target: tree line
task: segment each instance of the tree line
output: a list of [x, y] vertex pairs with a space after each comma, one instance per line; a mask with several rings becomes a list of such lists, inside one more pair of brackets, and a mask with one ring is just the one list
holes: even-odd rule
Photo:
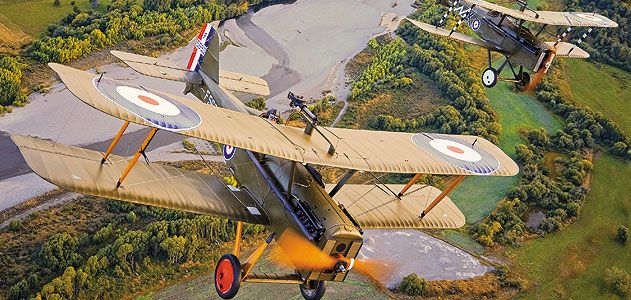
[[230, 18], [245, 13], [250, 5], [261, 2], [261, 0], [234, 2], [227, 4], [223, 1], [217, 0], [210, 1], [192, 0], [144, 0], [141, 6], [130, 0], [116, 0], [109, 4], [105, 13], [93, 10], [82, 12], [78, 10], [66, 16], [60, 24], [50, 25], [44, 37], [36, 41], [30, 46], [29, 53], [32, 58], [43, 63], [53, 62], [66, 63], [96, 50], [128, 40], [140, 40], [151, 37], [156, 37], [160, 46], [171, 46], [182, 42], [186, 39], [179, 34], [182, 30], [194, 27], [210, 21]]
[[26, 96], [21, 86], [23, 74], [22, 70], [27, 66], [18, 59], [18, 58], [6, 56], [2, 56], [0, 59], [0, 114], [6, 110], [3, 106], [13, 105], [16, 106], [22, 106], [27, 100]]
[[[581, 45], [591, 54], [593, 59], [605, 63], [619, 67], [631, 72], [631, 48], [629, 42], [631, 35], [631, 23], [628, 18], [631, 14], [631, 6], [629, 6], [629, 1], [619, 0], [565, 0], [566, 8], [572, 11], [580, 11], [597, 12], [611, 19], [619, 24], [619, 28], [606, 28], [598, 30], [589, 39], [590, 43]], [[575, 34], [575, 41], [579, 38], [582, 32]]]

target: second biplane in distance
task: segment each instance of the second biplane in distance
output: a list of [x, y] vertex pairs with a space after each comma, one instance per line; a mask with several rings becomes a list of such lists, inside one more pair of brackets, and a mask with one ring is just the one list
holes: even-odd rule
[[[513, 176], [519, 172], [516, 163], [488, 140], [474, 136], [425, 133], [404, 133], [345, 129], [320, 126], [316, 117], [299, 97], [289, 93], [290, 106], [299, 109], [306, 124], [305, 129], [278, 124], [274, 110], [263, 112], [247, 107], [228, 90], [259, 94], [267, 94], [266, 83], [261, 79], [241, 74], [219, 72], [219, 35], [208, 23], [200, 32], [187, 70], [165, 60], [115, 51], [111, 52], [135, 70], [146, 75], [187, 82], [185, 93], [190, 92], [202, 101], [192, 100], [139, 86], [133, 86], [99, 75], [56, 64], [49, 64], [70, 91], [88, 106], [125, 121], [107, 151], [102, 153], [26, 136], [12, 136], [29, 166], [42, 178], [63, 188], [91, 195], [237, 220], [234, 252], [221, 257], [215, 267], [215, 288], [219, 296], [226, 299], [234, 297], [243, 282], [296, 283], [305, 299], [320, 299], [324, 294], [326, 281], [344, 281], [350, 269], [370, 275], [374, 270], [383, 267], [378, 261], [356, 259], [363, 242], [363, 230], [371, 228], [395, 229], [408, 228], [458, 228], [465, 224], [464, 216], [447, 195], [468, 176]], [[158, 131], [168, 131], [223, 144], [223, 155], [238, 182], [237, 186], [228, 185], [221, 177], [183, 170], [157, 163], [136, 163]], [[112, 151], [131, 122], [152, 128], [132, 159], [111, 155]], [[276, 240], [292, 270], [286, 274], [252, 272], [254, 266], [272, 240]], [[266, 225], [271, 235], [241, 264], [239, 257], [242, 222]], [[334, 184], [325, 184], [315, 165], [343, 168], [348, 171]], [[415, 174], [406, 185], [383, 184], [375, 173], [400, 173]], [[442, 191], [435, 187], [416, 183], [422, 174], [438, 174], [451, 176]], [[371, 175], [375, 184], [346, 184], [357, 171]]]
[[[618, 27], [617, 23], [599, 14], [583, 12], [568, 12], [538, 11], [530, 9], [526, 2], [518, 1], [520, 7], [519, 11], [481, 0], [440, 0], [439, 3], [450, 7], [436, 26], [410, 19], [406, 19], [419, 28], [430, 33], [451, 38], [487, 49], [488, 55], [488, 67], [482, 74], [482, 83], [489, 88], [494, 87], [498, 80], [513, 82], [521, 89], [532, 90], [540, 81], [543, 76], [548, 70], [555, 56], [575, 58], [589, 58], [589, 54], [576, 45], [563, 41], [571, 32], [573, 27], [590, 27], [582, 33], [577, 44], [585, 40], [592, 31], [592, 27]], [[540, 37], [548, 25], [557, 26], [568, 26], [567, 30], [554, 41], [544, 42]], [[506, 59], [497, 69], [492, 66], [491, 52], [497, 52], [503, 55]], [[479, 38], [456, 32], [462, 22], [466, 22]], [[446, 23], [452, 13], [459, 19], [455, 26], [450, 30], [440, 27]], [[498, 77], [507, 64], [515, 77], [511, 79]], [[541, 24], [534, 34], [531, 30], [535, 26], [525, 27], [526, 23]], [[518, 72], [513, 68], [513, 64], [519, 66]], [[535, 74], [532, 79], [528, 71]]]

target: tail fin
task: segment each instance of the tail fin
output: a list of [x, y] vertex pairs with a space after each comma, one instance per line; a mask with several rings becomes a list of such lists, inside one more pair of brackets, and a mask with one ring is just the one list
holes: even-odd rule
[[203, 25], [195, 42], [193, 50], [187, 66], [188, 70], [195, 72], [199, 71], [200, 69], [214, 81], [219, 84], [219, 64], [218, 60], [219, 56], [220, 40], [217, 30], [218, 22], [211, 23], [208, 23]]

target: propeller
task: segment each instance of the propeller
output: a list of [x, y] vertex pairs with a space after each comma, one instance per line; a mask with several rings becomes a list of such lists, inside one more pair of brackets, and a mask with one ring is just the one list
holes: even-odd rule
[[346, 272], [352, 269], [375, 280], [382, 280], [386, 278], [390, 275], [389, 271], [393, 264], [384, 260], [367, 260], [350, 258], [350, 259], [338, 254], [333, 256], [325, 253], [313, 243], [291, 229], [287, 229], [280, 237], [276, 239], [277, 243], [270, 255], [271, 261], [282, 267], [287, 267], [302, 270], [333, 270], [337, 272]]
[[556, 46], [554, 46], [550, 49], [550, 53], [547, 56], [545, 60], [544, 62], [543, 60], [542, 67], [535, 73], [534, 73], [530, 81], [523, 90], [527, 91], [533, 91], [542, 80], [544, 76], [548, 71], [552, 63], [552, 62], [556, 55]]

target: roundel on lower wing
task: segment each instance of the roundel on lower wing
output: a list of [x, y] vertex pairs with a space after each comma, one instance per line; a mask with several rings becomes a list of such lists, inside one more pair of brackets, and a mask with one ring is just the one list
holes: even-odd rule
[[455, 166], [475, 174], [482, 175], [486, 175], [491, 174], [501, 167], [499, 161], [492, 155], [480, 147], [476, 147], [462, 140], [455, 137], [439, 134], [432, 134], [420, 133], [412, 136], [412, 141], [420, 148], [424, 151]]
[[223, 151], [223, 155], [226, 160], [230, 160], [233, 158], [236, 151], [236, 148], [230, 145], [223, 145], [222, 149]]
[[159, 128], [170, 131], [179, 131], [192, 129], [200, 125], [202, 121], [198, 113], [186, 105], [173, 99], [166, 95], [158, 92], [150, 92], [139, 88], [121, 85], [113, 80], [102, 78], [100, 80], [96, 78], [92, 81], [97, 90], [107, 98], [127, 110]]

